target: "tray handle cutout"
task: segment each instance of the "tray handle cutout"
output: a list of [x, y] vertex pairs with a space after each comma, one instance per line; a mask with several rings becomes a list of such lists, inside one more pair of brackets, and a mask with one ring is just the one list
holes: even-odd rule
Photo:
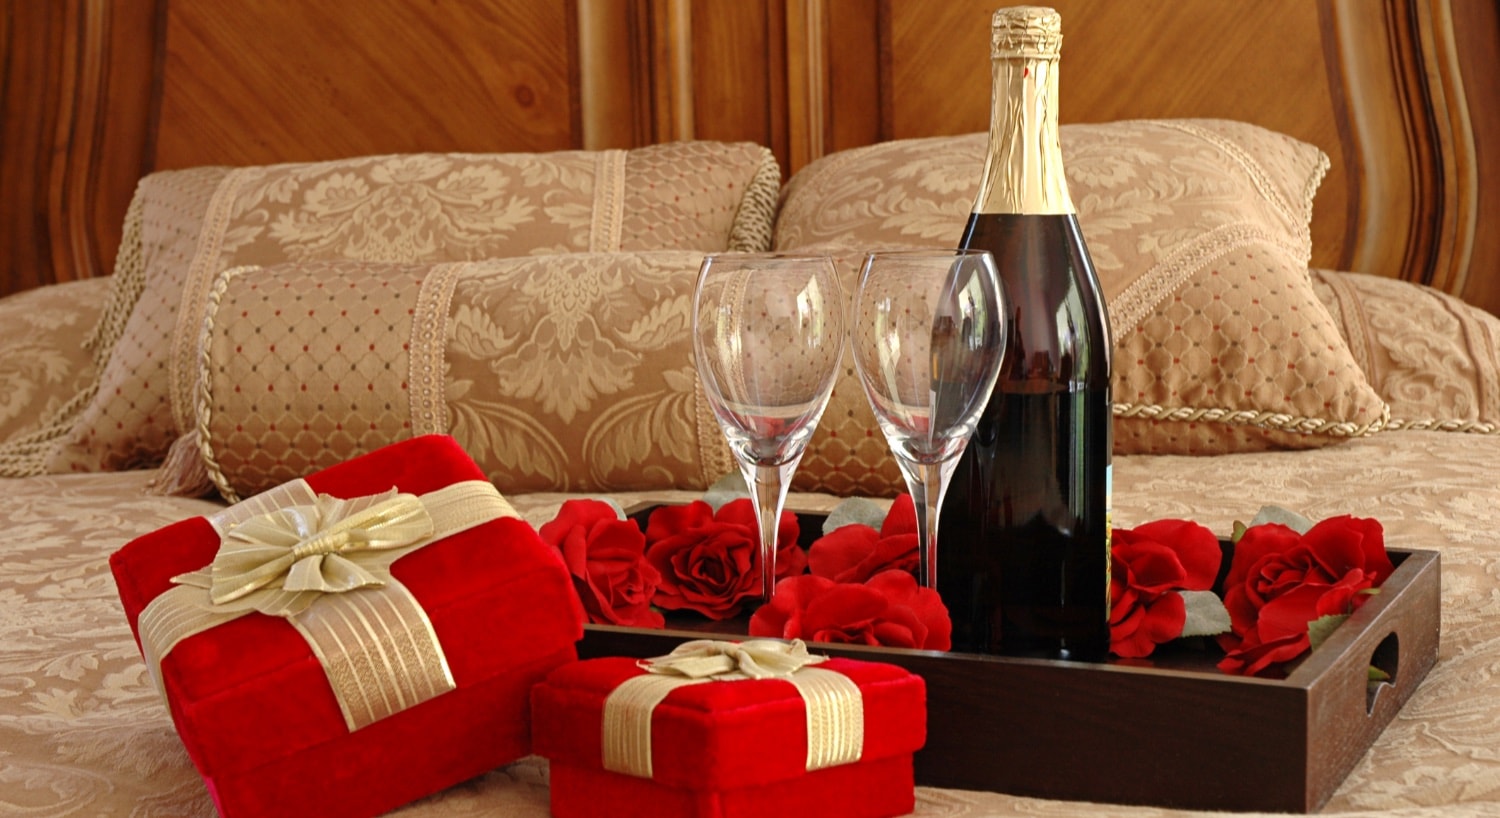
[[1392, 632], [1377, 645], [1371, 655], [1369, 667], [1384, 673], [1387, 678], [1379, 680], [1372, 678], [1367, 681], [1366, 692], [1366, 712], [1369, 716], [1374, 713], [1377, 702], [1384, 691], [1388, 689], [1394, 690], [1398, 681], [1399, 659], [1399, 640], [1397, 634]]

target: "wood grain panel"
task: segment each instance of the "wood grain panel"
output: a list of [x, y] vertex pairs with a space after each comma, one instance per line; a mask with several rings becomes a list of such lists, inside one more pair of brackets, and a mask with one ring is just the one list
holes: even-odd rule
[[154, 2], [118, 3], [96, 0], [62, 3], [32, 3], [8, 0], [3, 9], [4, 71], [0, 79], [0, 254], [6, 261], [0, 276], [0, 294], [46, 283], [102, 275], [111, 270], [124, 210], [138, 178], [145, 170], [152, 88], [150, 81], [158, 11]]
[[649, 3], [632, 0], [577, 0], [578, 84], [582, 146], [587, 149], [626, 148], [651, 143], [654, 131], [652, 108], [653, 89], [651, 8]]
[[771, 147], [782, 158], [786, 149], [786, 89], [784, 17], [780, 1], [748, 0], [731, 4], [713, 0], [578, 0], [583, 138], [585, 147], [630, 147], [683, 139], [754, 141]]
[[692, 36], [693, 138], [729, 141], [753, 141], [771, 147], [777, 141], [772, 106], [783, 98], [778, 87], [785, 79], [776, 58], [778, 21], [773, 19], [770, 4], [761, 0], [725, 4], [717, 0], [695, 0], [692, 12]]
[[157, 170], [206, 164], [247, 164], [322, 159], [373, 153], [423, 151], [547, 151], [579, 146], [577, 110], [572, 93], [571, 3], [565, 0], [491, 0], [487, 2], [368, 0], [355, 6], [341, 0], [250, 0], [235, 3], [171, 0], [167, 9], [159, 132], [154, 159]]
[[1471, 303], [1483, 305], [1493, 313], [1500, 315], [1500, 149], [1500, 3], [1493, 0], [1458, 0], [1450, 6], [1452, 33], [1473, 139], [1473, 167], [1470, 173], [1475, 185], [1472, 213], [1468, 225], [1471, 232], [1466, 280], [1459, 295]]
[[[882, 83], [890, 79], [881, 73], [889, 62], [889, 12], [881, 7], [890, 0], [828, 0], [829, 36], [826, 61], [830, 91], [830, 113], [826, 127], [825, 152], [832, 152], [889, 139], [890, 127], [881, 99]], [[864, 117], [843, 117], [831, 116], [834, 109], [865, 111]]]
[[[344, 0], [55, 0], [1, 0], [0, 39], [5, 48], [0, 97], [0, 292], [108, 272], [134, 180], [152, 170], [203, 164], [251, 164], [403, 151], [524, 151], [635, 146], [676, 139], [752, 140], [770, 145], [788, 175], [826, 153], [882, 140], [984, 130], [989, 110], [988, 25], [996, 0], [371, 0], [354, 5]], [[1425, 281], [1500, 313], [1500, 129], [1500, 8], [1490, 0], [1051, 0], [1065, 18], [1062, 120], [1076, 122], [1145, 117], [1224, 117], [1254, 122], [1320, 146], [1333, 162], [1315, 206], [1313, 264]]]
[[57, 87], [62, 57], [60, 43], [64, 30], [60, 16], [51, 13], [50, 5], [17, 3], [11, 0], [0, 19], [4, 47], [3, 104], [0, 108], [0, 191], [4, 191], [0, 212], [0, 241], [4, 247], [4, 281], [0, 283], [8, 293], [53, 280], [50, 242], [36, 240], [45, 236], [47, 165], [45, 158], [61, 92]]

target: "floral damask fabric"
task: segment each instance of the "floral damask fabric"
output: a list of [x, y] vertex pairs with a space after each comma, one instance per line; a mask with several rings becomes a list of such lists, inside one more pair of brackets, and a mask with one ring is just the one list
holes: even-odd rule
[[34, 437], [46, 419], [57, 414], [67, 400], [88, 386], [98, 374], [90, 352], [82, 345], [85, 336], [98, 319], [110, 283], [104, 279], [85, 279], [26, 291], [0, 301], [0, 442]]
[[[1215, 120], [1151, 120], [1062, 127], [1062, 146], [1071, 194], [1109, 306], [1115, 344], [1116, 452], [1205, 453], [1319, 445], [1379, 431], [1387, 408], [1366, 380], [1308, 280], [1312, 197], [1328, 165], [1319, 149], [1253, 125]], [[801, 170], [785, 189], [777, 226], [777, 249], [842, 246], [857, 250], [891, 246], [950, 246], [957, 241], [973, 202], [983, 160], [985, 134], [888, 142], [833, 154]]]
[[735, 467], [702, 395], [692, 358], [691, 299], [702, 254], [693, 250], [632, 253], [581, 253], [430, 265], [327, 261], [231, 269], [222, 276], [210, 297], [202, 345], [205, 352], [196, 421], [204, 463], [222, 495], [246, 496], [405, 437], [429, 433], [452, 433], [503, 492], [705, 487]]
[[[1500, 521], [1494, 500], [1493, 463], [1500, 458], [1500, 437], [1395, 431], [1321, 450], [1233, 454], [1213, 457], [1125, 456], [1115, 462], [1115, 520], [1126, 527], [1165, 517], [1191, 517], [1219, 533], [1253, 514], [1258, 503], [1275, 502], [1318, 518], [1348, 513], [1380, 519], [1392, 549], [1436, 549], [1442, 556], [1442, 636], [1437, 665], [1334, 795], [1322, 814], [1378, 818], [1394, 814], [1414, 818], [1500, 814], [1500, 759], [1493, 742], [1500, 729], [1500, 694], [1492, 646], [1500, 642], [1500, 598], [1493, 593], [1500, 548], [1493, 535]], [[149, 679], [115, 592], [106, 558], [129, 539], [190, 516], [213, 512], [221, 506], [207, 501], [145, 495], [153, 471], [0, 479], [0, 520], [9, 532], [0, 564], [0, 813], [52, 818], [81, 815], [123, 818], [210, 818], [214, 807]], [[547, 816], [547, 762], [531, 757], [392, 812], [405, 818]], [[1116, 818], [1208, 818], [1209, 813], [1021, 798], [1003, 794], [918, 787], [916, 816], [953, 818], [1010, 815]], [[551, 519], [567, 494], [508, 495], [514, 506], [536, 525]], [[615, 493], [622, 505], [695, 499], [698, 492]], [[790, 507], [825, 512], [837, 501], [827, 495], [793, 495]]]
[[[438, 265], [314, 262], [249, 269], [225, 282], [227, 293], [212, 302], [205, 391], [196, 415], [220, 491], [229, 496], [258, 491], [409, 435], [436, 432], [455, 434], [504, 491], [594, 491], [704, 487], [735, 468], [704, 402], [692, 362], [689, 306], [699, 253], [664, 251], [655, 253], [581, 254]], [[1368, 294], [1336, 310], [1372, 326], [1355, 347], [1406, 350], [1449, 346], [1443, 354], [1389, 355], [1367, 364], [1413, 428], [1492, 430], [1475, 407], [1491, 406], [1500, 371], [1492, 335], [1496, 319], [1462, 303], [1403, 282], [1324, 272], [1318, 288], [1336, 307], [1335, 290]], [[796, 490], [889, 497], [905, 488], [851, 364], [837, 378], [829, 405], [793, 479]], [[852, 291], [859, 266], [858, 254], [834, 254], [845, 290]]]
[[98, 386], [81, 413], [66, 419], [67, 432], [26, 472], [111, 469], [158, 463], [178, 436], [192, 426], [197, 344], [206, 297], [219, 272], [233, 267], [315, 259], [439, 262], [545, 254], [676, 248], [702, 251], [766, 249], [779, 172], [770, 150], [748, 143], [683, 142], [640, 149], [540, 154], [434, 154], [378, 156], [314, 163], [165, 172], [146, 177], [137, 192], [139, 268], [115, 279], [115, 298], [128, 318], [109, 346]]

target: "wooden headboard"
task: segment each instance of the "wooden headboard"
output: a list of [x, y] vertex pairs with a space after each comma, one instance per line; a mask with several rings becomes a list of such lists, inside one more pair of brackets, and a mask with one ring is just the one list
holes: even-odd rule
[[[787, 174], [834, 150], [881, 140], [984, 130], [989, 90], [987, 25], [996, 0], [348, 0], [58, 0], [4, 0], [5, 68], [0, 83], [1, 292], [109, 272], [133, 183], [145, 172], [203, 164], [249, 164], [404, 151], [534, 151], [631, 146], [686, 138], [758, 141], [773, 148]], [[1500, 9], [1493, 0], [1054, 0], [1064, 19], [1063, 121], [1161, 117], [1225, 117], [1255, 122], [1321, 146], [1333, 162], [1315, 206], [1313, 264], [1426, 282], [1500, 314]]]

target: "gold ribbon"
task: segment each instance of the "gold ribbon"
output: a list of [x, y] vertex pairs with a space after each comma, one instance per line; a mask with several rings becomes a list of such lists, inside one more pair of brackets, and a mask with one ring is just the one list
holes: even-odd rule
[[684, 686], [714, 681], [778, 678], [792, 683], [805, 703], [808, 746], [805, 769], [812, 771], [860, 760], [864, 743], [863, 696], [855, 683], [843, 674], [811, 666], [826, 661], [826, 657], [810, 655], [802, 641], [750, 640], [743, 642], [696, 640], [680, 644], [670, 655], [643, 660], [640, 664], [648, 673], [626, 680], [606, 698], [603, 715], [602, 756], [605, 769], [644, 778], [652, 777], [651, 721], [654, 710], [672, 691]]
[[421, 496], [396, 492], [346, 499], [316, 494], [303, 480], [295, 480], [233, 506], [208, 519], [222, 539], [218, 554], [207, 568], [173, 578], [176, 585], [149, 603], [140, 615], [139, 632], [148, 667], [160, 690], [160, 661], [182, 640], [253, 612], [286, 618], [302, 635], [322, 665], [351, 732], [456, 687], [442, 647], [420, 602], [389, 573], [392, 562], [429, 544], [500, 517], [517, 515], [494, 487], [486, 481], [463, 481]]

